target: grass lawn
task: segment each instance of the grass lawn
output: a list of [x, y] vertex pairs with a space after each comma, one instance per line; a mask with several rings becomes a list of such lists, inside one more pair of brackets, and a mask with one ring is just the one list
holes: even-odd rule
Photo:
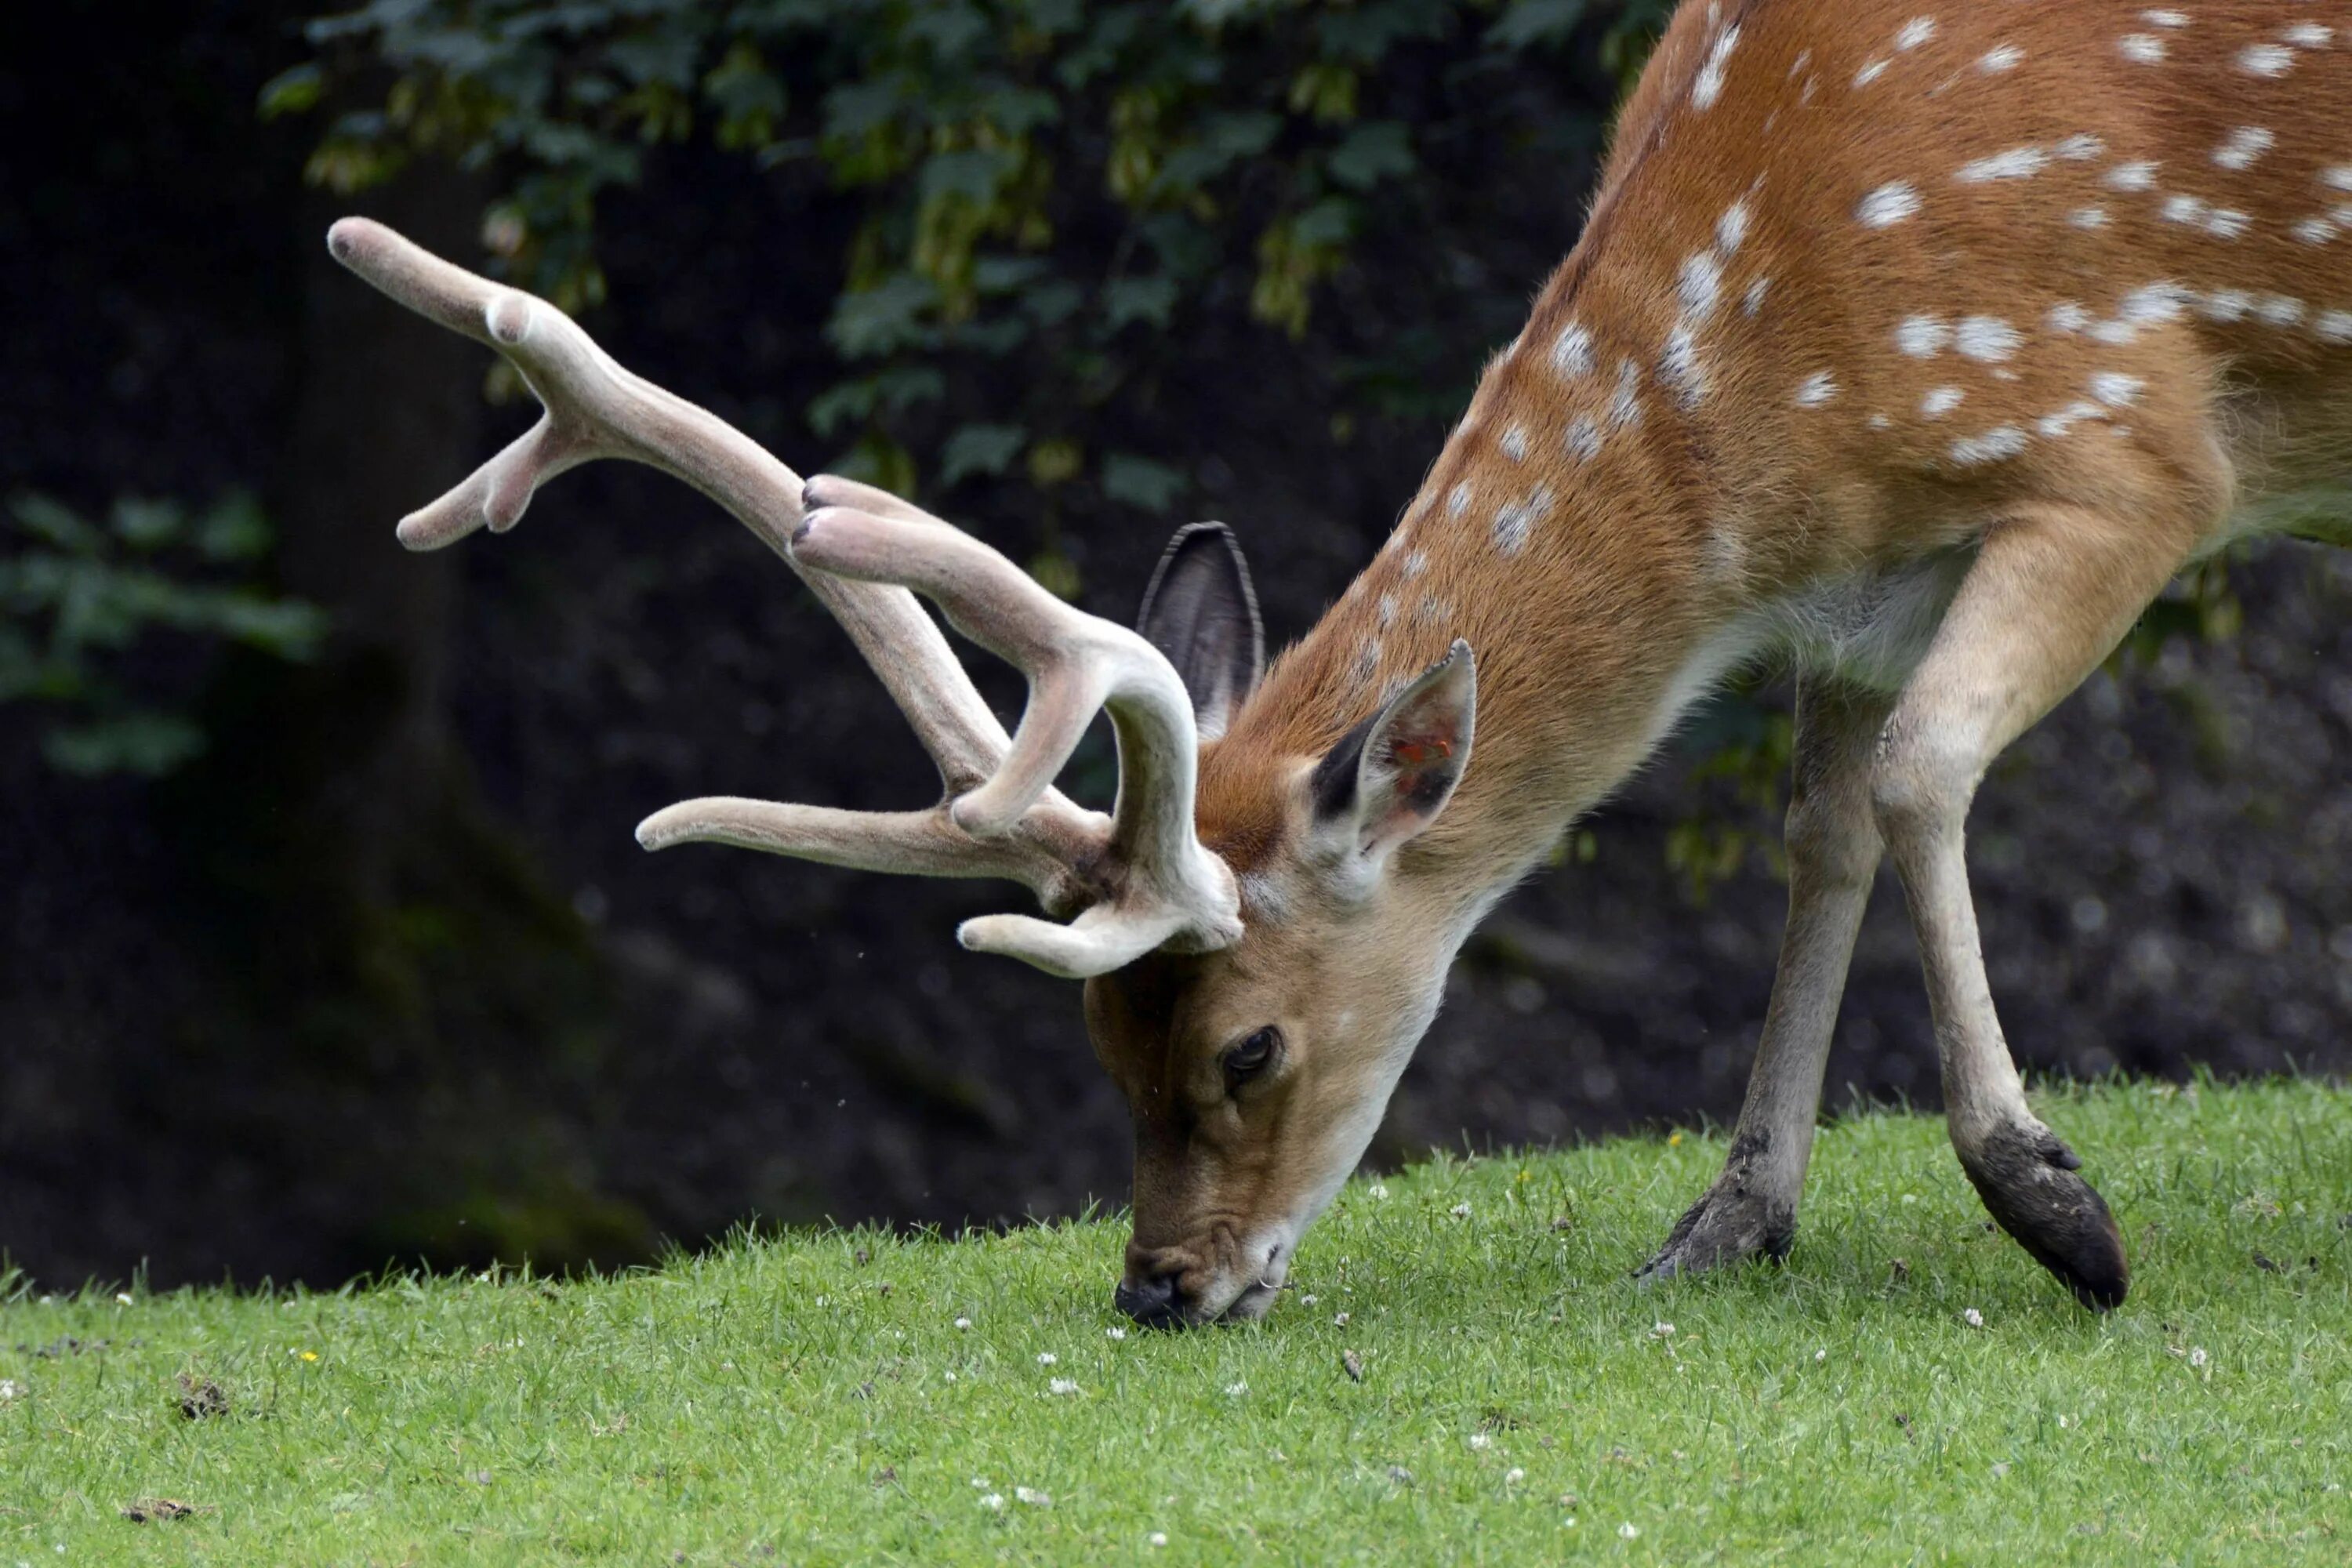
[[[2136, 1270], [2132, 1300], [2109, 1319], [2090, 1316], [1985, 1221], [1934, 1119], [1870, 1114], [1825, 1129], [1792, 1261], [1643, 1291], [1626, 1277], [1720, 1160], [1717, 1138], [1623, 1141], [1553, 1154], [1440, 1162], [1351, 1187], [1299, 1254], [1295, 1289], [1264, 1325], [1173, 1335], [1124, 1329], [1108, 1299], [1124, 1227], [1109, 1220], [953, 1240], [839, 1232], [759, 1240], [610, 1279], [409, 1279], [335, 1293], [1, 1294], [0, 1568], [79, 1563], [1471, 1562], [2117, 1563], [2345, 1563], [2352, 1542], [2352, 1093], [2309, 1084], [2046, 1092], [2039, 1109], [2077, 1146], [2126, 1228]], [[134, 1522], [123, 1510], [160, 1498], [194, 1511]]]

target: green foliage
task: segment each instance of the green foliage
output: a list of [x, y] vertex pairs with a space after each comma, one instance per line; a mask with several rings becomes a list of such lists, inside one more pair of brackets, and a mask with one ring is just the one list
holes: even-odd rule
[[197, 515], [174, 501], [126, 498], [116, 501], [103, 525], [90, 522], [51, 497], [27, 493], [14, 498], [0, 530], [16, 535], [0, 574], [0, 703], [36, 703], [45, 713], [41, 749], [50, 765], [71, 774], [164, 774], [203, 751], [205, 736], [191, 716], [154, 692], [156, 666], [179, 650], [156, 651], [160, 634], [178, 634], [180, 649], [236, 643], [290, 661], [310, 658], [325, 630], [324, 617], [312, 606], [268, 594], [251, 580], [272, 539], [266, 521], [249, 497], [233, 493]]
[[[0, 1277], [0, 1559], [68, 1563], [2262, 1563], [2341, 1562], [2352, 1500], [2352, 1103], [2340, 1087], [2278, 1082], [2237, 1088], [2134, 1085], [2043, 1098], [2040, 1109], [2084, 1152], [2133, 1243], [2134, 1300], [2106, 1319], [2085, 1314], [2015, 1244], [1989, 1232], [1936, 1117], [1864, 1115], [1823, 1129], [1790, 1261], [1643, 1290], [1627, 1272], [1722, 1163], [1720, 1138], [1617, 1141], [1552, 1154], [1441, 1161], [1348, 1188], [1303, 1247], [1283, 1302], [1261, 1326], [1174, 1334], [1133, 1330], [1108, 1303], [1125, 1231], [1119, 1217], [962, 1238], [820, 1230], [736, 1243], [652, 1271], [564, 1281], [505, 1269], [288, 1294], [94, 1289], [52, 1300]], [[162, 1496], [196, 1511], [136, 1523], [120, 1510]]]
[[[333, 188], [358, 189], [421, 154], [490, 168], [502, 185], [483, 231], [511, 278], [574, 310], [604, 297], [596, 234], [600, 199], [641, 177], [649, 147], [701, 139], [775, 176], [821, 181], [855, 204], [827, 333], [845, 374], [807, 410], [817, 435], [841, 443], [837, 467], [899, 486], [1026, 485], [1038, 503], [1071, 483], [1112, 504], [1159, 513], [1183, 504], [1192, 479], [1171, 452], [1136, 452], [1112, 416], [1209, 320], [1240, 313], [1294, 339], [1307, 332], [1320, 296], [1373, 239], [1402, 273], [1443, 274], [1444, 239], [1412, 223], [1416, 183], [1441, 184], [1477, 166], [1477, 143], [1562, 129], [1510, 125], [1465, 86], [1566, 54], [1613, 71], [1641, 58], [1664, 19], [1665, 0], [743, 0], [692, 6], [638, 0], [376, 0], [309, 27], [319, 54], [264, 91], [264, 111], [289, 114], [342, 100], [330, 87], [390, 67], [382, 105], [344, 112], [327, 126], [310, 174]], [[1427, 112], [1431, 79], [1455, 95], [1450, 118]]]

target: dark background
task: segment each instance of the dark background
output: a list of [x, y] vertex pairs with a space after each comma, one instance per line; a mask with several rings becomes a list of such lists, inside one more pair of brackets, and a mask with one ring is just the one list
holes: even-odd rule
[[[1074, 987], [954, 947], [952, 924], [1012, 896], [992, 885], [897, 883], [715, 848], [641, 855], [629, 828], [669, 800], [712, 792], [885, 805], [927, 800], [933, 775], [845, 640], [751, 536], [673, 482], [606, 467], [559, 480], [514, 534], [420, 558], [397, 549], [392, 522], [464, 474], [524, 416], [483, 400], [485, 356], [386, 305], [324, 259], [326, 222], [364, 209], [478, 267], [483, 210], [512, 186], [516, 159], [417, 156], [392, 179], [345, 195], [305, 183], [325, 111], [261, 120], [263, 85], [317, 55], [293, 5], [71, 7], [0, 26], [0, 496], [37, 490], [98, 518], [116, 498], [256, 492], [278, 530], [266, 584], [335, 617], [326, 647], [299, 664], [163, 628], [119, 655], [123, 679], [198, 719], [203, 754], [158, 776], [62, 773], [40, 746], [56, 705], [0, 700], [0, 1258], [59, 1286], [87, 1278], [338, 1279], [389, 1261], [625, 1263], [747, 1221], [986, 1222], [1124, 1201], [1125, 1115], [1084, 1041]], [[1613, 7], [1469, 5], [1364, 68], [1362, 106], [1413, 126], [1419, 163], [1356, 199], [1352, 245], [1312, 278], [1310, 317], [1283, 319], [1253, 292], [1270, 264], [1244, 230], [1288, 197], [1239, 188], [1215, 216], [1242, 237], [1198, 263], [1171, 320], [1123, 330], [1129, 374], [1087, 403], [1083, 446], [1136, 451], [1180, 478], [1162, 510], [1091, 479], [917, 483], [925, 500], [1070, 578], [1086, 607], [1125, 618], [1170, 528], [1193, 514], [1232, 520], [1250, 547], [1274, 639], [1303, 632], [1385, 533], [1490, 353], [1575, 234], [1607, 112], [1647, 17]], [[2063, 1074], [2340, 1071], [2352, 1060], [2352, 563], [2283, 545], [2243, 557], [2015, 749], [1980, 797], [1971, 846], [1991, 974], [2020, 1058]], [[1738, 781], [1771, 754], [1783, 691], [1769, 678], [1713, 707], [1474, 940], [1373, 1151], [1384, 1164], [1435, 1145], [1534, 1142], [1735, 1112], [1767, 992], [1783, 894], [1760, 840], [1774, 805]], [[956, 370], [929, 410], [816, 432], [807, 412], [856, 357], [825, 331], [876, 199], [805, 158], [759, 162], [692, 131], [651, 146], [597, 197], [593, 245], [610, 298], [584, 319], [621, 360], [742, 424], [805, 471], [935, 450], [954, 419], [1037, 414], [1061, 394], [1015, 362]], [[1932, 1046], [1899, 898], [1885, 884], [1864, 931], [1830, 1071], [1831, 1102], [1937, 1100]], [[1258, 29], [1202, 35], [1241, 82], [1297, 79], [1282, 52], [1343, 7], [1305, 6]], [[1089, 233], [1084, 118], [1072, 109], [1055, 254], [1084, 259], [1120, 242]], [[328, 104], [373, 104], [409, 65], [364, 38], [325, 76]]]

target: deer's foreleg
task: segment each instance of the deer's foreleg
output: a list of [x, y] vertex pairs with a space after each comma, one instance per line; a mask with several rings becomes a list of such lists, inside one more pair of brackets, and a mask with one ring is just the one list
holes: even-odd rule
[[1853, 946], [1883, 848], [1870, 795], [1872, 758], [1893, 698], [1809, 674], [1800, 679], [1791, 801], [1785, 826], [1790, 899], [1775, 980], [1752, 1074], [1724, 1172], [1675, 1226], [1662, 1248], [1639, 1272], [1645, 1278], [1672, 1276], [1756, 1256], [1784, 1257], [1792, 1242], [1796, 1214], [1810, 1154], [1827, 1054]]
[[2122, 1301], [2129, 1275], [2120, 1235], [2102, 1198], [2076, 1172], [2081, 1161], [2029, 1109], [1990, 995], [1964, 859], [1963, 824], [1973, 793], [1992, 759], [2093, 670], [2188, 555], [2194, 529], [2071, 507], [2045, 506], [2012, 510], [1989, 534], [1925, 658], [1907, 683], [1882, 741], [1871, 784], [1876, 817], [1904, 885], [1922, 959], [1941, 1061], [1949, 1130], [1959, 1159], [1993, 1217], [2088, 1306], [2104, 1310]]

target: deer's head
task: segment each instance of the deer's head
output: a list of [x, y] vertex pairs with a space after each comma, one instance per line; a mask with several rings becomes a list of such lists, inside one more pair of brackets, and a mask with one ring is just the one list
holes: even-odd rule
[[[680, 802], [639, 825], [646, 847], [712, 841], [886, 872], [1007, 879], [1030, 885], [1054, 919], [1006, 914], [965, 921], [961, 942], [1086, 982], [1085, 1014], [1097, 1052], [1128, 1099], [1136, 1131], [1135, 1228], [1117, 1300], [1139, 1320], [1171, 1324], [1261, 1315], [1274, 1300], [1298, 1238], [1356, 1164], [1439, 997], [1446, 966], [1472, 913], [1442, 889], [1415, 841], [1444, 809], [1470, 756], [1476, 678], [1467, 646], [1376, 699], [1352, 731], [1297, 751], [1272, 687], [1259, 690], [1263, 640], [1241, 555], [1220, 524], [1181, 531], [1152, 581], [1139, 631], [1075, 610], [985, 544], [887, 493], [839, 478], [801, 479], [724, 421], [624, 371], [551, 304], [455, 268], [366, 219], [345, 219], [330, 233], [334, 256], [398, 301], [507, 355], [546, 407], [541, 422], [454, 490], [400, 523], [402, 542], [419, 550], [513, 526], [542, 480], [594, 457], [624, 457], [667, 469], [724, 505], [788, 561], [851, 635], [940, 764], [943, 796], [924, 811], [864, 812], [724, 797]], [[1015, 733], [1008, 737], [909, 590], [932, 599], [965, 637], [1024, 670], [1031, 698]], [[1098, 710], [1111, 718], [1121, 762], [1118, 801], [1108, 816], [1076, 806], [1053, 783]]]

